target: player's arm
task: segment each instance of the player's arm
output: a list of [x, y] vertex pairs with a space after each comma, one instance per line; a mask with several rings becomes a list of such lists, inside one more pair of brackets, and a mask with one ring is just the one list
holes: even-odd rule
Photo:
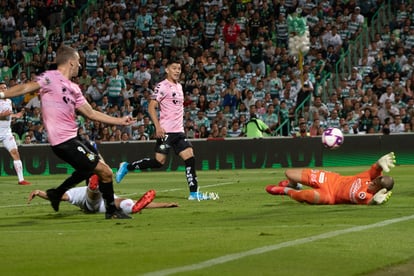
[[371, 166], [369, 170], [358, 175], [362, 175], [368, 173], [369, 177], [372, 179], [374, 179], [382, 174], [383, 170], [385, 172], [389, 172], [391, 168], [395, 167], [396, 160], [395, 158], [395, 154], [391, 152], [383, 156], [375, 163]]
[[162, 138], [165, 136], [165, 132], [163, 128], [162, 130], [158, 117], [157, 109], [158, 107], [158, 103], [155, 99], [151, 99], [148, 106], [148, 112], [151, 119], [154, 125], [156, 131], [155, 136], [157, 138]]
[[131, 117], [127, 116], [121, 117], [122, 118], [117, 117], [113, 117], [101, 112], [99, 112], [93, 109], [92, 108], [89, 103], [85, 102], [84, 104], [77, 108], [77, 112], [78, 111], [88, 118], [94, 121], [100, 121], [100, 122], [112, 125], [129, 125], [135, 122]]
[[48, 198], [47, 193], [45, 191], [39, 190], [36, 190], [32, 191], [29, 195], [28, 199], [27, 204], [31, 204], [29, 203], [37, 196], [43, 199], [47, 200]]
[[[37, 196], [43, 199], [47, 200], [49, 199], [46, 192], [41, 190], [33, 190], [29, 195], [28, 199], [27, 204], [31, 204], [29, 203]], [[65, 192], [62, 196], [61, 200], [64, 201], [68, 201], [69, 198], [68, 197], [66, 193]]]
[[6, 98], [11, 98], [25, 94], [29, 93], [34, 92], [40, 89], [40, 85], [36, 82], [29, 82], [27, 83], [16, 85], [4, 91], [0, 92], [0, 97], [1, 99]]
[[145, 208], [171, 208], [180, 206], [177, 204], [179, 203], [172, 202], [168, 203], [160, 202], [152, 202], [148, 204]]

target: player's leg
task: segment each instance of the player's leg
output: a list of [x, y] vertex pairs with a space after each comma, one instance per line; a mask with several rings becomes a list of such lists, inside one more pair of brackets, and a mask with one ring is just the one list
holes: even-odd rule
[[124, 212], [116, 207], [115, 202], [113, 184], [113, 179], [112, 181], [113, 176], [111, 168], [104, 162], [100, 160], [93, 171], [98, 175], [99, 179], [99, 190], [102, 194], [102, 197], [104, 201], [105, 205], [106, 212], [105, 217], [108, 219], [119, 219], [132, 218], [127, 216]]
[[312, 189], [298, 190], [288, 187], [282, 187], [274, 185], [270, 187], [270, 185], [266, 187], [267, 192], [274, 195], [287, 195], [298, 202], [302, 202], [310, 204], [320, 205], [325, 204], [333, 204], [332, 198], [330, 197], [328, 192], [327, 192], [322, 189]]
[[47, 194], [54, 210], [57, 211], [59, 210], [59, 205], [61, 197], [66, 191], [75, 186], [89, 177], [93, 171], [99, 161], [99, 155], [93, 152], [78, 139], [75, 138], [70, 140], [56, 146], [52, 146], [52, 150], [55, 154], [58, 157], [72, 166], [75, 170], [66, 180], [56, 188], [48, 189]]
[[[287, 187], [292, 188], [298, 190], [300, 190], [302, 187], [301, 183], [298, 183], [301, 181], [302, 169], [289, 169], [285, 171], [286, 178], [288, 179], [281, 180], [277, 185], [271, 184], [266, 186], [266, 190], [268, 193], [275, 194], [279, 194], [278, 190], [276, 187]], [[279, 190], [282, 191], [280, 188]]]
[[[288, 184], [287, 186], [292, 188], [296, 187], [298, 183], [301, 183], [302, 179], [303, 169], [287, 169], [285, 172], [288, 182]], [[305, 185], [307, 184], [303, 183], [301, 184], [305, 184]]]
[[95, 213], [95, 212], [99, 212], [100, 210], [101, 205], [103, 205], [102, 201], [103, 201], [102, 195], [99, 190], [99, 177], [95, 174], [94, 174], [89, 178], [88, 185], [86, 191], [85, 211]]
[[195, 165], [195, 158], [193, 149], [192, 145], [185, 136], [184, 134], [178, 134], [171, 144], [174, 149], [175, 153], [184, 161], [185, 165], [185, 172], [187, 183], [189, 188], [190, 194], [188, 198], [190, 200], [209, 200], [210, 198], [214, 199], [218, 198], [217, 194], [212, 193], [210, 194], [214, 194], [214, 197], [211, 197], [205, 193], [199, 192], [198, 182]]
[[125, 176], [129, 171], [140, 170], [145, 170], [155, 168], [161, 168], [165, 163], [167, 156], [169, 152], [170, 146], [167, 144], [166, 139], [157, 139], [155, 150], [155, 154], [154, 158], [145, 158], [131, 162], [132, 163], [125, 162], [121, 162], [115, 177], [117, 183], [120, 183]]
[[190, 192], [190, 193], [199, 191], [198, 190], [198, 184], [195, 166], [195, 160], [194, 153], [192, 147], [188, 147], [180, 152], [178, 154], [184, 162], [185, 164], [185, 172], [188, 185]]
[[130, 213], [134, 214], [139, 212], [143, 209], [154, 200], [156, 194], [155, 190], [149, 190], [138, 200], [127, 199], [123, 198], [118, 198], [116, 199], [116, 203], [125, 213], [130, 214]]
[[308, 189], [299, 191], [292, 189], [287, 188], [289, 189], [285, 193], [290, 196], [293, 199], [299, 202], [304, 202], [309, 204], [320, 205], [329, 204], [333, 204], [332, 199], [327, 192], [319, 189]]
[[13, 160], [13, 165], [15, 170], [18, 177], [18, 184], [23, 185], [30, 185], [31, 183], [27, 181], [24, 180], [22, 163], [20, 157], [15, 139], [11, 132], [5, 135], [3, 142], [4, 147], [8, 150]]

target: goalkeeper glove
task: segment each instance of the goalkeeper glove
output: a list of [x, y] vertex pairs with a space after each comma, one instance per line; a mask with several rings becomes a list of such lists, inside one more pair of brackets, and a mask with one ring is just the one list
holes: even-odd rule
[[383, 156], [377, 161], [379, 166], [382, 168], [384, 172], [389, 172], [391, 168], [395, 167], [395, 163], [396, 163], [394, 152], [391, 152]]
[[383, 188], [380, 190], [374, 195], [373, 200], [374, 204], [382, 204], [387, 202], [391, 196], [392, 195], [392, 191], [387, 192], [387, 189], [385, 188]]

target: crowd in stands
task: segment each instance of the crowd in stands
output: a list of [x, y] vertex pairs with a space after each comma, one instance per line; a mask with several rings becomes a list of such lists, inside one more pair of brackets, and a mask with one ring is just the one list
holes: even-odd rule
[[[315, 88], [319, 80], [329, 73], [333, 73], [336, 63], [351, 41], [355, 39], [383, 2], [379, 0], [275, 0], [271, 1], [241, 0], [203, 0], [199, 1], [177, 0], [136, 0], [94, 1], [86, 18], [76, 12], [89, 1], [50, 1], [22, 0], [18, 1], [0, 1], [0, 61], [1, 73], [13, 68], [11, 76], [2, 73], [2, 78], [9, 86], [28, 81], [44, 71], [56, 68], [55, 58], [58, 47], [63, 44], [76, 48], [81, 55], [82, 71], [74, 81], [78, 83], [93, 108], [114, 116], [130, 115], [137, 118], [137, 123], [130, 127], [108, 126], [79, 117], [80, 134], [98, 142], [142, 140], [154, 139], [154, 128], [147, 112], [148, 102], [156, 84], [163, 79], [166, 61], [170, 58], [182, 59], [181, 81], [185, 95], [184, 106], [185, 110], [184, 125], [189, 138], [203, 138], [238, 137], [252, 113], [266, 123], [274, 135], [306, 137], [320, 135], [325, 127], [340, 127], [345, 134], [414, 132], [414, 75], [412, 71], [414, 64], [414, 6], [403, 1], [391, 1], [396, 15], [366, 47], [361, 58], [348, 77], [343, 75], [339, 85], [329, 92], [326, 102]], [[25, 116], [13, 122], [13, 130], [23, 143], [47, 143], [47, 134], [43, 126], [38, 95], [34, 93], [13, 99], [15, 111], [25, 110]], [[289, 55], [288, 15], [304, 16], [309, 28], [311, 45], [309, 52], [305, 55], [303, 69], [296, 57]], [[310, 101], [305, 95], [312, 95], [311, 100], [299, 117], [295, 119], [295, 109], [304, 101]], [[286, 120], [291, 120], [280, 132], [278, 127]], [[62, 25], [68, 19], [71, 24]]]

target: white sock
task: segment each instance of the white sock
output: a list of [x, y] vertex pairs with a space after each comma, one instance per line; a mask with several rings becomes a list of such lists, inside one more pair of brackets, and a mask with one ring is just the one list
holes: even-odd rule
[[13, 162], [16, 173], [17, 173], [18, 179], [19, 182], [24, 180], [23, 173], [23, 169], [21, 160], [16, 160]]
[[126, 214], [131, 214], [132, 212], [132, 208], [134, 205], [134, 201], [131, 199], [126, 199], [122, 201], [121, 200], [120, 207], [124, 212]]

